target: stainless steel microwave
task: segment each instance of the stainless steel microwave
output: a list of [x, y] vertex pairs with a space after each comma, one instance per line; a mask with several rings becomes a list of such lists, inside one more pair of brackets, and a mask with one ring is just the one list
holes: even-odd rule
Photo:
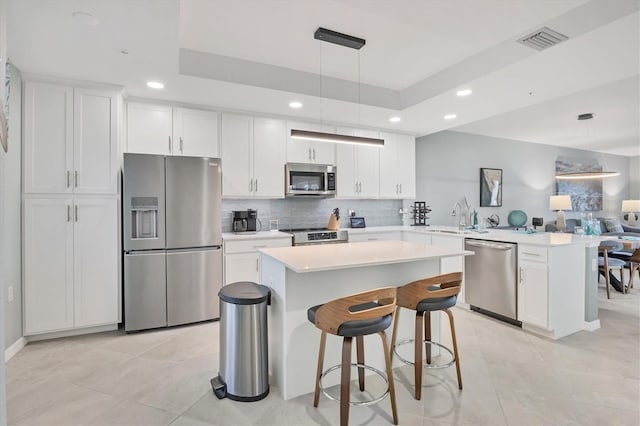
[[297, 163], [287, 163], [285, 166], [285, 197], [305, 196], [320, 197], [334, 197], [336, 193], [336, 167], [332, 165], [311, 164]]

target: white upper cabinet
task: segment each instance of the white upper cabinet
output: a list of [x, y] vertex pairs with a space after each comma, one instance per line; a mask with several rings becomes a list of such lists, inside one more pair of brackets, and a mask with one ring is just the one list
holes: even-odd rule
[[202, 157], [220, 157], [218, 137], [218, 113], [214, 111], [209, 111], [180, 108], [174, 108], [173, 131], [173, 155], [199, 156]]
[[335, 133], [335, 127], [331, 126], [311, 123], [288, 121], [286, 138], [287, 142], [287, 162], [300, 163], [307, 163], [336, 165], [336, 156], [335, 143], [296, 139], [291, 138], [291, 129], [314, 131], [320, 132]]
[[147, 103], [129, 102], [127, 106], [127, 147], [126, 152], [168, 155], [179, 155], [205, 157], [220, 157], [219, 138], [219, 114], [214, 111], [192, 109]]
[[268, 198], [284, 198], [284, 165], [286, 161], [286, 126], [284, 121], [280, 120], [255, 117], [253, 121], [254, 126], [253, 137], [253, 150], [252, 154], [253, 164], [254, 190], [253, 195]]
[[163, 155], [170, 155], [172, 151], [172, 107], [165, 105], [161, 105], [142, 103], [128, 102], [127, 107], [127, 152], [136, 153], [158, 154]]
[[[349, 144], [340, 144], [336, 144], [337, 178], [337, 196], [343, 198], [377, 198], [379, 187], [379, 148], [371, 146], [361, 146]], [[378, 132], [339, 127], [336, 133], [345, 135], [378, 138]]]
[[379, 150], [380, 172], [380, 189], [379, 193], [381, 198], [395, 198], [404, 199], [415, 198], [415, 138], [411, 136], [405, 135], [386, 133], [380, 133], [380, 137], [385, 140], [384, 147]]
[[112, 94], [95, 90], [75, 88], [74, 93], [74, 162], [74, 193], [99, 194], [115, 194], [117, 190], [118, 153], [117, 100]]
[[253, 142], [252, 117], [241, 115], [222, 113], [221, 138], [222, 170], [222, 195], [225, 197], [247, 197], [252, 195], [253, 191], [253, 178], [251, 170], [252, 161], [251, 156], [251, 146]]
[[117, 190], [117, 155], [118, 151], [117, 122], [117, 106], [118, 98], [115, 92], [70, 87], [47, 83], [30, 81], [25, 83], [24, 193], [44, 194], [59, 193], [114, 194]]
[[221, 150], [223, 173], [223, 197], [234, 198], [251, 197], [274, 198], [284, 198], [284, 172], [286, 136], [285, 131], [285, 122], [280, 120], [223, 113], [222, 117]]

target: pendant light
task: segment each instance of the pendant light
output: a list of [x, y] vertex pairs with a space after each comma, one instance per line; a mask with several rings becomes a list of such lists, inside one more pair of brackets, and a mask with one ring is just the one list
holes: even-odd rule
[[[565, 180], [573, 180], [596, 179], [606, 178], [620, 175], [619, 172], [607, 171], [577, 171], [579, 172], [560, 173], [555, 175], [556, 179]], [[578, 115], [577, 119], [580, 121], [589, 120], [593, 119], [593, 113], [586, 113]], [[601, 154], [605, 168], [606, 168], [606, 161], [602, 152]], [[586, 136], [589, 140], [589, 131]]]
[[[296, 129], [291, 129], [290, 135], [292, 139], [311, 140], [325, 142], [375, 146], [380, 147], [384, 146], [384, 140], [382, 139], [322, 132]], [[358, 50], [358, 109], [360, 106], [360, 49], [366, 44], [366, 40], [361, 38], [356, 37], [320, 27], [314, 34], [314, 38], [321, 41], [331, 43]], [[320, 102], [322, 106], [322, 62], [320, 65]], [[322, 118], [322, 107], [321, 109], [321, 120]]]

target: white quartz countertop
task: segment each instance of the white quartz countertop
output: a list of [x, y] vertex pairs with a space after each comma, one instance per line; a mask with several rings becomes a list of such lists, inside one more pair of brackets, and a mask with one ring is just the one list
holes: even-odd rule
[[222, 239], [230, 241], [237, 240], [250, 240], [271, 239], [278, 238], [287, 239], [291, 239], [292, 235], [288, 233], [283, 232], [259, 231], [261, 232], [237, 233], [222, 233]]
[[293, 271], [299, 273], [313, 272], [369, 266], [399, 263], [464, 255], [472, 255], [473, 252], [436, 247], [429, 245], [403, 241], [371, 241], [365, 242], [288, 247], [258, 249], [261, 253], [280, 262]]
[[600, 241], [612, 238], [604, 236], [589, 236], [563, 233], [538, 232], [529, 234], [512, 230], [487, 229], [487, 233], [480, 233], [468, 230], [463, 232], [452, 226], [439, 226], [438, 225], [417, 227], [413, 226], [391, 226], [371, 227], [359, 229], [355, 229], [347, 228], [349, 234], [360, 234], [386, 232], [396, 232], [398, 231], [432, 235], [448, 236], [454, 238], [467, 238], [496, 241], [545, 246], [549, 247], [556, 246], [574, 244], [578, 244], [588, 247], [595, 247], [599, 245]]

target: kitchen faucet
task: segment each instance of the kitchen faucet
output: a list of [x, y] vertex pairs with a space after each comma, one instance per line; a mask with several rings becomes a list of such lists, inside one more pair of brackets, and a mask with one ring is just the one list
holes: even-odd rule
[[460, 218], [461, 212], [461, 206], [459, 202], [456, 202], [453, 207], [452, 211], [452, 215], [454, 218], [454, 225], [458, 226], [459, 229], [463, 229], [464, 225], [465, 224], [461, 223], [461, 219], [456, 219], [456, 217]]

